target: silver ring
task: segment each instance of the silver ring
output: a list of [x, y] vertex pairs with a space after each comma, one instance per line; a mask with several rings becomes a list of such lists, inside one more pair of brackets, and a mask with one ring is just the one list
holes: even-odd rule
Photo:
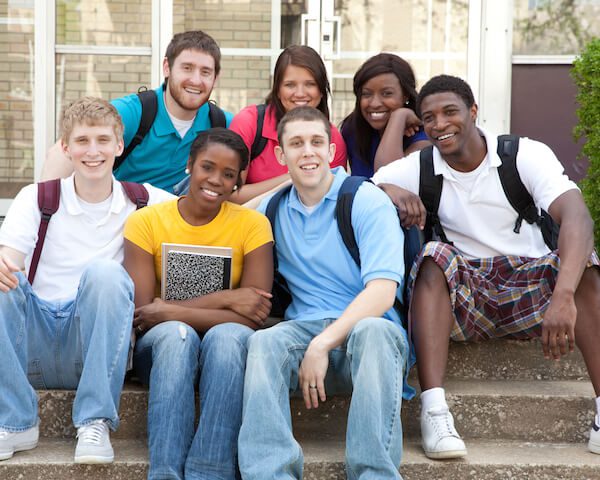
[[309, 389], [317, 389], [317, 386], [315, 385], [309, 385]]

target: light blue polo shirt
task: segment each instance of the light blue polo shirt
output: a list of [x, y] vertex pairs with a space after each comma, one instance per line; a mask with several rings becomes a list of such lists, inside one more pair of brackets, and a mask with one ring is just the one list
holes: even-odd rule
[[[209, 107], [206, 103], [198, 110], [193, 125], [182, 139], [170, 119], [164, 103], [163, 86], [155, 90], [158, 101], [158, 108], [154, 123], [142, 141], [131, 153], [115, 172], [115, 177], [119, 180], [131, 181], [141, 183], [147, 182], [172, 193], [174, 185], [180, 182], [185, 176], [184, 172], [187, 162], [192, 142], [200, 132], [211, 128], [209, 117]], [[136, 93], [128, 96], [116, 99], [111, 102], [120, 113], [124, 126], [124, 142], [126, 146], [130, 143], [138, 129], [141, 117], [141, 103]], [[227, 127], [234, 116], [230, 112], [225, 112]]]
[[[361, 185], [354, 200], [351, 219], [361, 258], [361, 269], [357, 266], [343, 242], [334, 215], [339, 188], [347, 175], [342, 167], [333, 168], [335, 177], [331, 188], [310, 215], [298, 197], [297, 191], [293, 186], [290, 194], [282, 199], [277, 213], [275, 234], [279, 271], [286, 279], [293, 299], [285, 314], [286, 320], [311, 320], [338, 317], [364, 288], [369, 281], [375, 279], [387, 279], [395, 281], [402, 289], [404, 274], [403, 247], [403, 235], [394, 206], [384, 192], [368, 182]], [[397, 313], [392, 309], [385, 314], [386, 318], [399, 322]], [[264, 213], [270, 197], [262, 201], [259, 210]]]
[[[398, 282], [398, 295], [401, 299], [404, 277], [404, 237], [395, 208], [387, 195], [373, 184], [366, 182], [361, 185], [354, 199], [351, 219], [356, 241], [360, 251], [361, 267], [357, 266], [344, 244], [335, 219], [335, 210], [339, 189], [348, 175], [341, 166], [332, 170], [335, 176], [331, 188], [310, 214], [299, 199], [295, 187], [282, 199], [278, 208], [274, 230], [275, 244], [280, 272], [286, 280], [293, 300], [285, 312], [285, 319], [289, 321], [315, 320], [339, 317], [347, 307], [365, 287], [371, 279], [388, 279]], [[398, 325], [410, 345], [408, 363], [404, 376], [403, 399], [411, 399], [416, 392], [408, 383], [407, 379], [410, 369], [415, 362], [414, 350], [395, 310], [391, 309], [383, 315]], [[261, 202], [258, 210], [265, 214], [270, 196]]]

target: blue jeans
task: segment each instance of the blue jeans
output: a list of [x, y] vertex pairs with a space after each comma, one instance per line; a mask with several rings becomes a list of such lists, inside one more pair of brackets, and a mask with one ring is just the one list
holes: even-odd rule
[[[325, 381], [326, 394], [352, 392], [346, 435], [346, 470], [348, 479], [400, 479], [399, 468], [402, 450], [402, 430], [400, 414], [403, 383], [403, 372], [407, 365], [408, 345], [400, 328], [390, 321], [380, 318], [366, 318], [355, 325], [344, 344], [329, 353], [329, 367]], [[309, 342], [334, 320], [312, 321], [292, 321], [282, 322], [269, 329], [257, 332], [248, 342], [248, 359], [245, 379], [243, 419], [239, 439], [239, 461], [243, 480], [265, 480], [301, 479], [303, 475], [303, 453], [292, 433], [288, 392], [298, 390], [298, 370]]]
[[27, 430], [38, 423], [37, 398], [34, 388], [76, 389], [73, 411], [73, 421], [76, 428], [98, 419], [106, 419], [113, 430], [119, 425], [118, 410], [130, 343], [133, 313], [133, 284], [121, 264], [108, 260], [99, 260], [90, 263], [83, 272], [75, 299], [62, 302], [50, 302], [38, 298], [24, 275], [18, 272], [19, 286], [8, 293], [0, 293], [0, 428], [14, 432]]
[[[217, 325], [208, 330], [202, 339], [195, 330], [183, 322], [169, 321], [157, 325], [145, 333], [136, 343], [134, 365], [138, 377], [149, 386], [148, 427], [150, 466], [148, 479], [206, 480], [211, 479], [230, 480], [237, 477], [237, 441], [241, 417], [244, 376], [247, 352], [246, 343], [253, 330], [240, 324], [230, 323]], [[198, 428], [194, 434], [195, 406], [195, 388], [198, 383], [201, 411]]]
[[179, 182], [175, 185], [173, 187], [173, 192], [176, 196], [180, 196], [185, 195], [188, 193], [190, 185], [190, 175], [188, 174]]

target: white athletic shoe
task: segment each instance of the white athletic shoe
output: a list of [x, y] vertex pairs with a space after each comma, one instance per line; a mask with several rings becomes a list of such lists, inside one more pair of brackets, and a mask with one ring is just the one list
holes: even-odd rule
[[39, 427], [37, 425], [21, 432], [9, 432], [4, 430], [0, 430], [0, 460], [5, 460], [11, 458], [15, 452], [33, 449], [37, 446], [39, 435]]
[[588, 448], [591, 452], [596, 454], [600, 454], [600, 416], [595, 416], [594, 422], [590, 431], [590, 436], [588, 444]]
[[92, 464], [99, 464], [112, 463], [114, 459], [114, 452], [110, 441], [108, 425], [105, 420], [97, 420], [89, 424], [78, 428], [77, 438], [78, 438], [74, 459], [75, 463]]
[[452, 415], [447, 406], [435, 406], [426, 411], [421, 413], [421, 425], [422, 445], [427, 457], [434, 459], [443, 459], [458, 458], [466, 456], [467, 451], [464, 443], [455, 429]]

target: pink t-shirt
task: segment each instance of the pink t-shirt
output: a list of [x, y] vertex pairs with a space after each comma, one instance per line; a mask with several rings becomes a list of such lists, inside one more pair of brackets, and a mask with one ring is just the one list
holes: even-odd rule
[[[274, 108], [268, 105], [265, 112], [262, 134], [268, 140], [264, 150], [248, 165], [246, 183], [251, 184], [270, 179], [287, 173], [287, 167], [278, 163], [274, 153], [275, 146], [279, 145], [277, 138], [277, 128]], [[250, 151], [256, 134], [258, 113], [256, 105], [250, 105], [241, 110], [233, 119], [229, 128], [241, 136]], [[331, 164], [331, 168], [342, 166], [346, 169], [347, 159], [347, 153], [345, 143], [338, 129], [332, 123], [331, 127], [332, 143], [336, 144], [335, 158]]]

